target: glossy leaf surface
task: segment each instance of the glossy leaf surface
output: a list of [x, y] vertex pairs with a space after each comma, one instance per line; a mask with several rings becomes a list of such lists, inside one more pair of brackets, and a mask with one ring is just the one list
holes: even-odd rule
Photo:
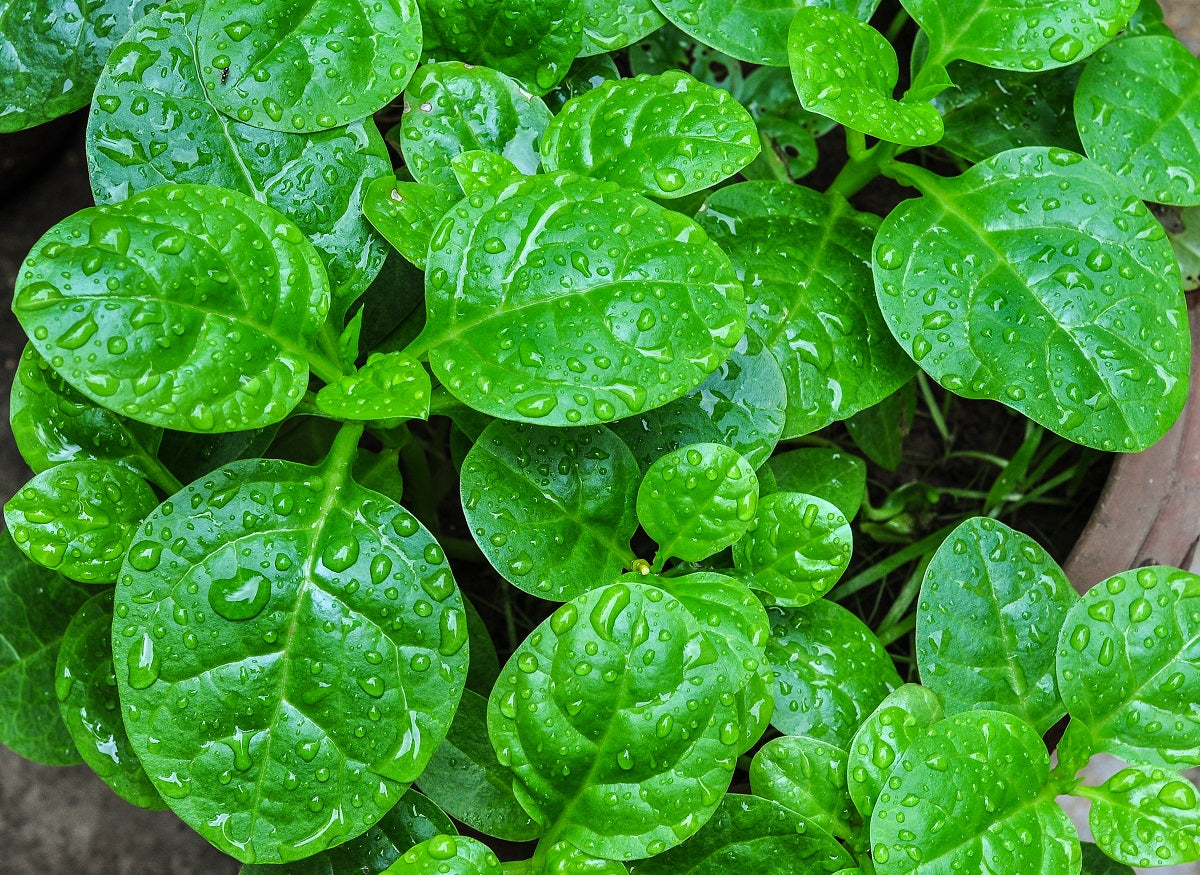
[[[444, 736], [465, 681], [467, 629], [460, 596], [440, 548], [414, 517], [389, 499], [355, 485], [344, 468], [315, 468], [269, 459], [230, 464], [160, 505], [139, 531], [119, 579], [114, 634], [114, 660], [125, 719], [135, 749], [159, 791], [178, 814], [215, 844], [247, 862], [282, 862], [310, 855], [366, 831], [392, 806], [421, 771]], [[190, 532], [187, 540], [172, 535], [185, 525]]]
[[837, 507], [818, 497], [799, 493], [777, 492], [763, 497], [758, 506], [757, 514], [745, 537], [734, 545], [733, 558], [737, 569], [752, 577], [751, 586], [767, 594], [774, 603], [787, 606], [800, 607], [818, 599], [831, 588], [846, 570], [852, 550], [853, 534], [845, 517]]
[[697, 220], [730, 257], [746, 290], [749, 326], [763, 339], [784, 372], [788, 404], [784, 437], [802, 436], [878, 402], [910, 378], [915, 368], [891, 336], [871, 292], [872, 281], [867, 264], [878, 219], [852, 209], [844, 200], [785, 183], [753, 182], [726, 187], [708, 198]]
[[935, 694], [916, 684], [904, 684], [891, 692], [861, 724], [850, 743], [847, 767], [847, 786], [850, 797], [863, 818], [869, 820], [896, 760], [918, 738], [924, 735], [926, 729], [944, 716], [941, 704]]
[[420, 269], [424, 269], [429, 242], [434, 229], [442, 218], [459, 199], [458, 189], [445, 189], [419, 183], [399, 181], [390, 175], [375, 180], [367, 188], [363, 204], [364, 214], [371, 223], [403, 257]]
[[439, 225], [431, 242], [426, 280], [428, 322], [418, 346], [430, 347], [432, 369], [453, 395], [483, 413], [549, 425], [585, 425], [625, 417], [666, 403], [696, 387], [727, 358], [745, 329], [742, 289], [725, 255], [688, 219], [607, 183], [562, 174], [527, 178], [460, 203]]
[[840, 451], [817, 447], [792, 450], [773, 456], [767, 463], [775, 477], [778, 491], [809, 494], [821, 498], [834, 505], [847, 520], [853, 519], [861, 506], [866, 487], [866, 464], [861, 458]]
[[[550, 832], [591, 855], [615, 859], [641, 858], [659, 853], [691, 836], [714, 812], [733, 774], [741, 735], [732, 698], [725, 696], [730, 679], [714, 667], [720, 657], [685, 606], [659, 588], [622, 582], [589, 592], [560, 607], [522, 643], [504, 669], [489, 702], [489, 731], [501, 763], [510, 764], [518, 779], [514, 788], [525, 809]], [[627, 791], [635, 801], [618, 805]]]
[[629, 543], [637, 527], [634, 509], [639, 472], [635, 460], [621, 441], [603, 426], [562, 430], [502, 421], [491, 423], [467, 455], [461, 470], [461, 497], [466, 520], [478, 545], [498, 572], [517, 587], [542, 598], [564, 601], [612, 581], [633, 558]]
[[583, 30], [582, 46], [579, 52], [580, 56], [591, 56], [615, 51], [637, 42], [663, 25], [666, 20], [650, 0], [581, 0], [581, 14]]
[[783, 736], [767, 743], [756, 753], [749, 770], [751, 786], [755, 795], [778, 803], [802, 816], [807, 821], [834, 835], [849, 838], [852, 834], [856, 818], [846, 784], [847, 752], [826, 742], [802, 736]]
[[93, 593], [56, 573], [34, 563], [17, 548], [6, 530], [0, 530], [0, 616], [7, 618], [0, 635], [0, 743], [24, 757], [46, 765], [68, 765], [81, 762], [81, 757], [60, 713], [55, 693], [55, 668], [62, 638], [74, 614]]
[[394, 864], [385, 871], [385, 875], [501, 875], [502, 867], [496, 855], [484, 844], [473, 838], [453, 835], [441, 835], [427, 840], [405, 852]]
[[1093, 801], [1088, 820], [1097, 845], [1109, 856], [1123, 863], [1143, 867], [1172, 865], [1200, 860], [1200, 806], [1195, 785], [1179, 773], [1156, 768], [1139, 766], [1121, 770], [1109, 778], [1101, 787], [1089, 789], [1087, 794]]
[[477, 149], [454, 155], [450, 160], [452, 170], [458, 187], [467, 195], [493, 188], [498, 188], [508, 183], [516, 181], [523, 175], [517, 166], [507, 158], [496, 153]]
[[195, 55], [205, 89], [214, 105], [228, 116], [259, 127], [291, 133], [319, 131], [355, 122], [382, 108], [406, 87], [419, 59], [422, 45], [421, 22], [416, 0], [314, 0], [299, 5], [285, 0], [264, 0], [248, 6], [236, 0], [206, 0], [198, 25]]
[[549, 125], [540, 141], [544, 165], [550, 170], [565, 170], [618, 183], [627, 188], [659, 198], [678, 198], [709, 187], [736, 173], [754, 159], [760, 147], [754, 124], [748, 113], [726, 91], [698, 82], [681, 71], [669, 71], [657, 76], [643, 75], [630, 79], [610, 80], [569, 101]]
[[966, 397], [998, 400], [1072, 441], [1105, 450], [1137, 451], [1155, 442], [1175, 420], [1186, 396], [1189, 356], [1184, 302], [1178, 291], [1175, 260], [1161, 226], [1125, 186], [1092, 162], [1060, 149], [1026, 148], [1003, 153], [950, 180], [921, 174], [924, 197], [904, 202], [884, 220], [873, 250], [878, 298], [892, 332], [923, 369], [951, 391]]
[[345, 420], [390, 421], [428, 418], [431, 388], [429, 375], [421, 364], [401, 353], [375, 353], [370, 356], [362, 368], [324, 387], [317, 393], [316, 406], [328, 415]]
[[1084, 70], [1074, 100], [1074, 113], [1080, 137], [1089, 157], [1124, 180], [1143, 200], [1183, 206], [1200, 205], [1200, 187], [1196, 169], [1200, 162], [1200, 63], [1183, 44], [1170, 35], [1120, 39], [1101, 49]]
[[195, 59], [197, 24], [204, 5], [198, 0], [176, 0], [137, 24], [114, 50], [97, 86], [88, 126], [87, 150], [90, 179], [97, 204], [113, 203], [165, 182], [215, 185], [244, 193], [286, 215], [312, 242], [323, 259], [333, 291], [333, 309], [340, 317], [380, 271], [387, 248], [361, 215], [368, 181], [390, 171], [386, 147], [372, 121], [355, 120], [345, 127], [304, 135], [281, 133], [242, 123], [220, 113], [202, 84]]
[[901, 681], [888, 654], [873, 632], [849, 611], [823, 598], [803, 608], [768, 608], [772, 631], [766, 654], [775, 671], [775, 708], [771, 723], [786, 735], [807, 735], [847, 750], [858, 726]]
[[573, 847], [567, 842], [560, 841], [552, 844], [546, 851], [544, 871], [547, 875], [628, 875], [628, 869], [622, 862], [593, 857]]
[[1045, 550], [1028, 536], [988, 518], [973, 518], [956, 527], [933, 556], [925, 573], [917, 614], [916, 653], [923, 685], [941, 696], [948, 713], [980, 708], [1013, 712], [1043, 734], [1066, 713], [1057, 690], [1054, 645], [1077, 596], [1063, 572]]
[[307, 389], [309, 351], [328, 308], [328, 286], [319, 256], [297, 228], [273, 210], [240, 193], [201, 185], [166, 185], [145, 191], [117, 204], [86, 209], [64, 220], [42, 237], [22, 266], [14, 297], [13, 309], [34, 345], [68, 383], [94, 401], [145, 423], [198, 432], [244, 430], [281, 420]]
[[1116, 575], [1093, 587], [1068, 613], [1059, 640], [1057, 668], [1060, 692], [1070, 714], [1088, 726], [1101, 749], [1132, 761], [1175, 767], [1200, 764], [1200, 752], [1194, 743], [1200, 723], [1194, 704], [1200, 697], [1200, 666], [1193, 655], [1200, 642], [1200, 576], [1164, 567], [1149, 567]]

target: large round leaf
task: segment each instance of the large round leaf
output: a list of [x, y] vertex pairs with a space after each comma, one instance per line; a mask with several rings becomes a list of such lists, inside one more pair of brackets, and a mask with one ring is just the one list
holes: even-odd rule
[[566, 174], [530, 177], [462, 200], [439, 224], [431, 241], [426, 273], [427, 325], [415, 346], [428, 349], [434, 372], [452, 394], [474, 408], [494, 416], [553, 425], [593, 424], [632, 415], [669, 402], [699, 384], [728, 357], [744, 330], [743, 291], [727, 258], [691, 220], [607, 183]]
[[639, 470], [626, 445], [604, 427], [556, 429], [499, 421], [490, 424], [468, 453], [461, 470], [461, 495], [465, 516], [476, 541], [494, 567], [515, 586], [542, 598], [564, 601], [613, 580], [634, 558], [629, 542], [637, 527], [634, 506]]
[[741, 735], [727, 677], [720, 669], [719, 655], [685, 606], [659, 588], [622, 582], [586, 593], [561, 607], [522, 643], [504, 669], [489, 702], [489, 732], [501, 762], [513, 768], [518, 799], [551, 837], [560, 837], [592, 855], [616, 860], [656, 855], [694, 834], [716, 809], [733, 774]]
[[1094, 163], [1064, 150], [1031, 147], [1002, 153], [950, 180], [920, 172], [918, 181], [926, 196], [902, 203], [883, 222], [873, 250], [879, 303], [894, 335], [926, 371], [948, 389], [965, 397], [997, 399], [1072, 441], [1111, 451], [1137, 451], [1157, 441], [1177, 418], [1188, 392], [1189, 344], [1187, 321], [1174, 255], [1161, 225], [1124, 185]]
[[915, 368], [891, 336], [872, 292], [872, 280], [867, 264], [878, 221], [874, 216], [854, 210], [843, 199], [789, 184], [763, 181], [725, 187], [710, 197], [697, 218], [701, 225], [729, 255], [745, 287], [749, 311], [748, 324], [772, 351], [784, 374], [788, 406], [784, 437], [801, 436], [878, 403], [910, 378]]
[[235, 462], [198, 481], [159, 507], [139, 530], [119, 579], [113, 635], [114, 661], [125, 720], [133, 746], [156, 787], [176, 813], [217, 846], [247, 862], [283, 862], [315, 853], [367, 830], [392, 806], [424, 767], [445, 735], [466, 678], [466, 614], [442, 551], [414, 517], [390, 500], [356, 485], [344, 471], [270, 460]]
[[282, 419], [307, 390], [309, 358], [328, 306], [327, 280], [316, 252], [297, 228], [273, 210], [240, 193], [202, 185], [165, 185], [142, 192], [121, 203], [85, 209], [58, 224], [38, 242], [21, 268], [12, 308], [37, 349], [67, 382], [94, 401], [143, 422], [195, 432], [232, 431], [262, 426]]
[[283, 213], [307, 235], [323, 258], [332, 288], [335, 316], [340, 318], [381, 269], [387, 248], [361, 215], [367, 182], [390, 171], [386, 147], [369, 118], [332, 130], [305, 135], [281, 133], [242, 123], [219, 113], [201, 83], [195, 60], [197, 22], [204, 4], [198, 0], [177, 0], [137, 24], [115, 49], [97, 86], [88, 127], [88, 160], [92, 189], [98, 203], [111, 203], [163, 182], [204, 183], [240, 191]]
[[404, 89], [416, 68], [422, 45], [421, 23], [416, 0], [310, 0], [301, 4], [288, 0], [263, 0], [249, 5], [238, 0], [206, 0], [198, 25], [195, 56], [205, 89], [214, 105], [229, 116], [259, 127], [286, 132], [313, 132], [359, 121], [383, 107]]

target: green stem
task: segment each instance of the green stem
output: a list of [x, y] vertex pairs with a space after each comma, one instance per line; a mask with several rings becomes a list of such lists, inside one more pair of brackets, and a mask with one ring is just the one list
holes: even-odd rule
[[430, 416], [439, 415], [448, 415], [448, 411], [454, 409], [463, 407], [462, 402], [449, 393], [444, 386], [438, 386], [432, 390], [430, 397]]
[[364, 424], [360, 422], [348, 422], [343, 424], [336, 436], [324, 460], [320, 463], [320, 467], [339, 474], [345, 479], [349, 477], [358, 451], [358, 445], [364, 429]]
[[906, 547], [837, 586], [827, 597], [834, 601], [839, 601], [860, 590], [882, 579], [898, 568], [928, 553], [932, 553], [956, 527], [956, 523], [943, 527], [919, 541]]
[[897, 156], [904, 147], [897, 144], [880, 141], [870, 148], [849, 160], [839, 173], [827, 191], [847, 199], [856, 194], [881, 174], [883, 167]]
[[168, 495], [172, 495], [182, 490], [185, 486], [178, 479], [156, 456], [146, 453], [142, 461], [142, 465], [148, 478]]
[[322, 327], [317, 339], [317, 350], [310, 350], [307, 357], [312, 371], [323, 381], [327, 384], [335, 382], [346, 373], [340, 362], [340, 355], [338, 351], [338, 338], [334, 331], [332, 324], [327, 320]]
[[890, 43], [894, 44], [900, 33], [908, 22], [912, 19], [906, 10], [902, 8], [894, 17], [885, 31], [885, 39]]

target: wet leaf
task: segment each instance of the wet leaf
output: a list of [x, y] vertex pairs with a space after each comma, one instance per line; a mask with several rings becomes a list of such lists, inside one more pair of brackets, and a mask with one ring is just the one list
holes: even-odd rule
[[1135, 766], [1117, 772], [1098, 788], [1088, 788], [1086, 795], [1093, 800], [1088, 819], [1097, 846], [1117, 861], [1140, 867], [1158, 867], [1200, 860], [1200, 802], [1195, 785], [1177, 772], [1144, 766]]
[[913, 684], [903, 684], [890, 693], [861, 724], [850, 743], [847, 767], [847, 787], [852, 801], [863, 818], [869, 820], [896, 760], [918, 738], [924, 735], [927, 728], [944, 716], [941, 705], [936, 695], [923, 687]]
[[427, 840], [405, 852], [394, 864], [386, 870], [385, 875], [501, 875], [502, 867], [497, 857], [487, 846], [475, 839], [461, 836], [441, 835]]
[[807, 737], [785, 736], [768, 741], [755, 755], [749, 770], [751, 786], [755, 795], [777, 802], [833, 835], [849, 839], [860, 826], [847, 789], [847, 752], [833, 745]]
[[317, 393], [316, 406], [326, 414], [344, 420], [381, 421], [396, 425], [402, 419], [428, 419], [431, 387], [429, 375], [421, 364], [401, 353], [375, 353], [370, 356], [362, 368], [324, 387]]
[[591, 56], [618, 50], [637, 42], [664, 25], [666, 20], [650, 0], [581, 0], [581, 13], [583, 32], [582, 46], [579, 52], [579, 56]]
[[391, 175], [374, 180], [367, 188], [363, 205], [364, 214], [371, 223], [403, 257], [417, 267], [424, 270], [429, 242], [435, 227], [460, 198], [457, 182], [452, 190], [419, 183], [398, 181]]
[[503, 156], [492, 152], [480, 150], [472, 150], [453, 156], [450, 161], [457, 186], [467, 195], [493, 188], [499, 188], [508, 183], [516, 181], [523, 175], [517, 166]]
[[567, 842], [560, 841], [552, 844], [546, 851], [544, 871], [545, 875], [628, 875], [628, 868], [621, 862], [591, 856], [573, 847]]
[[774, 456], [767, 462], [776, 479], [777, 491], [809, 494], [821, 498], [834, 505], [848, 521], [854, 518], [861, 506], [866, 487], [866, 463], [861, 459], [845, 452], [819, 447], [795, 449]]

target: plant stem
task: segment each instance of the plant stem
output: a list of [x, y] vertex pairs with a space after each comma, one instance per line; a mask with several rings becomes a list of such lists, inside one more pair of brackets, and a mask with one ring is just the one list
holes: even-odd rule
[[941, 528], [917, 542], [906, 547], [837, 586], [827, 597], [834, 601], [839, 601], [881, 579], [900, 567], [928, 553], [932, 553], [956, 527], [957, 523]]
[[344, 479], [349, 477], [358, 451], [358, 444], [364, 429], [364, 424], [360, 422], [346, 422], [339, 430], [325, 458], [319, 465], [323, 468], [341, 474]]
[[901, 8], [894, 17], [888, 26], [884, 34], [887, 41], [894, 44], [900, 33], [911, 19], [906, 9]]
[[872, 181], [880, 175], [885, 164], [892, 162], [904, 147], [897, 144], [881, 141], [847, 162], [826, 192], [848, 199], [856, 194]]
[[169, 495], [173, 495], [183, 489], [184, 485], [175, 476], [154, 454], [146, 453], [142, 461], [145, 472], [151, 481]]

